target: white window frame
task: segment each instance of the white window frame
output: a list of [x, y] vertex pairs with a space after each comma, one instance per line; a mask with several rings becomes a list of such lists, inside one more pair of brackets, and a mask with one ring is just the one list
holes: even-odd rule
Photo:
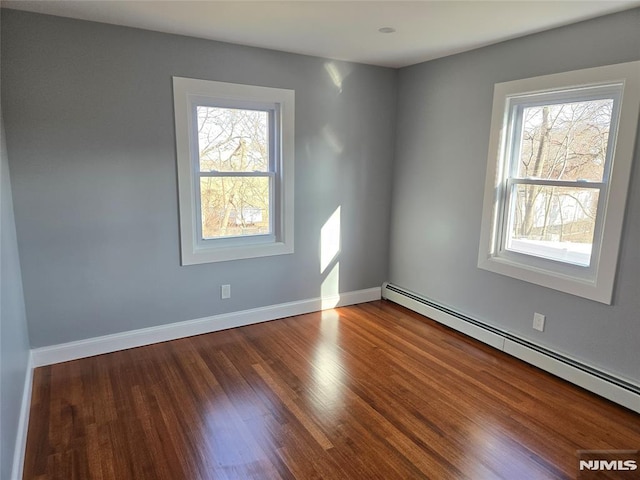
[[[175, 118], [181, 249], [181, 265], [189, 265], [294, 253], [294, 128], [295, 94], [294, 90], [177, 77], [173, 77], [174, 109]], [[268, 172], [245, 174], [251, 176], [267, 176], [271, 183], [270, 213], [271, 233], [266, 234], [208, 239], [202, 238], [200, 194], [200, 177], [205, 176], [245, 176], [243, 172], [204, 174], [200, 172], [196, 109], [199, 105], [226, 108], [252, 109], [269, 112], [270, 144], [270, 167]]]
[[[640, 61], [554, 74], [495, 84], [494, 93], [478, 261], [479, 268], [603, 303], [611, 305], [631, 170], [640, 108]], [[507, 250], [504, 244], [511, 181], [509, 169], [516, 163], [513, 159], [514, 150], [513, 120], [515, 107], [543, 99], [574, 101], [600, 95], [608, 86], [612, 86], [613, 95], [620, 95], [614, 110], [609, 141], [611, 154], [601, 183], [586, 183], [587, 187], [600, 189], [595, 232], [590, 265], [586, 267]], [[575, 186], [573, 182], [558, 182], [555, 186]]]

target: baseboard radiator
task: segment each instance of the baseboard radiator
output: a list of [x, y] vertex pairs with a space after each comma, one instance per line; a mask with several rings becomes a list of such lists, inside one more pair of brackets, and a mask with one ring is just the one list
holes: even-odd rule
[[384, 283], [382, 287], [382, 297], [407, 308], [502, 351], [621, 405], [640, 413], [640, 387], [625, 380], [543, 347], [510, 333], [469, 317], [403, 288], [389, 283]]

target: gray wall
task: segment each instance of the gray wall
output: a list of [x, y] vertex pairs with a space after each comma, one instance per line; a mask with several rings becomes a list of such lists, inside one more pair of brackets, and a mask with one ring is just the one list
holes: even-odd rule
[[[387, 278], [388, 240], [397, 71], [89, 22], [7, 10], [2, 15], [2, 91], [30, 337], [33, 348], [135, 329], [320, 296], [324, 276], [320, 273], [319, 242], [321, 227], [339, 205], [342, 213], [342, 244], [339, 285], [340, 293], [378, 286]], [[296, 89], [295, 255], [180, 267], [175, 152], [171, 79], [173, 75]], [[220, 301], [220, 284], [232, 285], [232, 299]], [[340, 89], [331, 79], [329, 63], [344, 77]]]
[[[399, 74], [398, 114], [391, 235], [390, 278], [392, 282], [488, 323], [507, 330], [606, 370], [640, 383], [640, 209], [640, 168], [637, 148], [632, 178], [613, 305], [608, 306], [478, 269], [477, 260], [493, 91], [493, 83], [571, 70], [640, 59], [640, 8], [402, 69]], [[545, 332], [539, 333], [531, 328], [534, 311], [548, 315]]]
[[9, 169], [2, 116], [0, 111], [0, 277], [0, 479], [10, 479], [11, 472], [25, 380], [28, 366], [29, 345], [16, 233], [13, 209]]

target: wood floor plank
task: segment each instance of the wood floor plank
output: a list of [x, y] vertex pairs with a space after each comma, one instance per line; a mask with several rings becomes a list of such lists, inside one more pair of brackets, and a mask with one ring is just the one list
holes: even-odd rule
[[40, 368], [35, 371], [24, 474], [26, 480], [80, 480], [337, 479], [569, 479], [577, 477], [577, 450], [640, 448], [640, 416], [388, 301], [378, 301], [167, 342]]
[[317, 425], [312, 418], [301, 409], [295, 401], [296, 395], [289, 391], [275, 380], [265, 369], [261, 364], [254, 364], [253, 367], [262, 379], [288, 409], [304, 427], [307, 431], [324, 450], [327, 450], [334, 447], [331, 442]]

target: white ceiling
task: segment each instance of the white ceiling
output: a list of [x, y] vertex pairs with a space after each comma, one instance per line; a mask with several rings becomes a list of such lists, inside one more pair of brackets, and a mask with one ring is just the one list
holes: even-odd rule
[[[136, 1], [110, 0], [40, 0], [2, 0], [2, 7], [18, 9], [223, 41], [227, 42], [391, 67], [405, 66], [618, 11], [640, 6], [640, 0], [626, 1], [606, 0], [602, 1], [558, 0], [486, 1], [482, 0], [408, 1], [181, 1], [154, 0]], [[397, 32], [388, 34], [377, 32], [380, 27], [393, 27]]]

